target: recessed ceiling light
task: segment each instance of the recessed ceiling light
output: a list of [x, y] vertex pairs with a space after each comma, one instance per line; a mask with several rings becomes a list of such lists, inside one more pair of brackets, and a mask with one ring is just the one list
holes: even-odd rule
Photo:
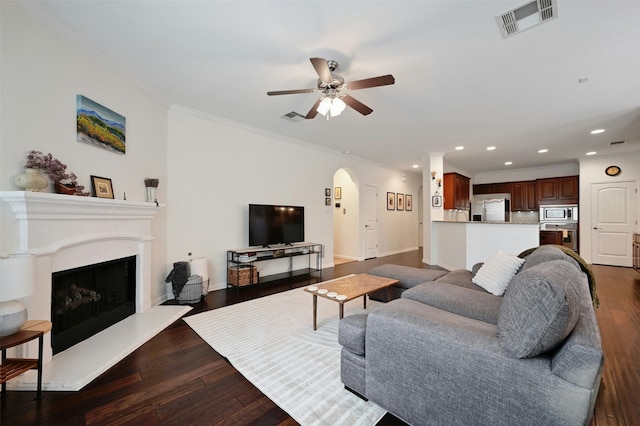
[[414, 164], [413, 163], [412, 168], [419, 168], [419, 165], [418, 164]]
[[542, 149], [538, 150], [538, 153], [546, 153], [550, 150], [546, 149]]
[[350, 154], [351, 153], [350, 150], [346, 149], [348, 150], [344, 150], [343, 153], [344, 154]]
[[464, 148], [464, 146], [457, 146], [456, 145], [455, 150], [463, 150]]
[[597, 154], [597, 152], [595, 151], [590, 151], [592, 152], [587, 152], [586, 155], [589, 156]]
[[496, 149], [496, 147], [494, 146], [490, 146], [486, 148], [486, 150], [491, 151]]
[[589, 133], [593, 134], [597, 134], [604, 133], [605, 131], [605, 129], [595, 129], [597, 130], [593, 130]]
[[511, 165], [514, 164], [510, 161], [508, 161], [503, 164], [507, 165]]

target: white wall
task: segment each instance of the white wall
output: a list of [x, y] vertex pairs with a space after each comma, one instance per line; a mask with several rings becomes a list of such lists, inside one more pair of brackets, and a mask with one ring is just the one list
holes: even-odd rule
[[[580, 233], [579, 237], [580, 245], [580, 254], [587, 262], [591, 262], [592, 257], [591, 252], [592, 237], [593, 227], [592, 218], [591, 185], [597, 183], [609, 183], [625, 181], [635, 181], [636, 185], [640, 186], [640, 151], [629, 152], [614, 156], [600, 157], [597, 156], [580, 161], [580, 208], [579, 212], [580, 220]], [[620, 167], [622, 171], [620, 175], [613, 177], [608, 176], [604, 173], [607, 166], [616, 165]], [[640, 232], [640, 200], [640, 196], [636, 194], [636, 232]]]
[[495, 183], [532, 180], [538, 179], [578, 175], [579, 173], [579, 166], [577, 162], [576, 163], [553, 165], [541, 167], [503, 170], [497, 171], [477, 173], [472, 177], [472, 184]]
[[[190, 252], [195, 256], [207, 257], [212, 281], [210, 289], [226, 287], [226, 250], [246, 247], [248, 243], [248, 203], [300, 205], [305, 207], [306, 241], [324, 244], [326, 264], [331, 264], [334, 251], [333, 235], [334, 207], [325, 205], [325, 188], [333, 188], [334, 174], [341, 168], [347, 168], [357, 177], [360, 193], [365, 184], [377, 185], [379, 193], [379, 256], [415, 249], [417, 245], [417, 221], [413, 216], [417, 212], [386, 212], [386, 191], [414, 193], [420, 182], [420, 175], [393, 170], [345, 155], [315, 148], [249, 127], [174, 105], [169, 111], [168, 183], [168, 256], [171, 261], [185, 260]], [[259, 263], [261, 277], [283, 272], [287, 267], [284, 260]], [[359, 238], [359, 259], [363, 256], [362, 238]]]
[[[24, 10], [17, 2], [0, 2], [0, 85], [1, 89], [0, 124], [0, 191], [20, 190], [13, 182], [15, 175], [22, 173], [25, 159], [30, 150], [50, 152], [78, 176], [79, 183], [90, 189], [90, 174], [112, 179], [115, 196], [121, 199], [126, 191], [127, 200], [145, 202], [144, 177], [156, 177], [160, 179], [158, 198], [162, 202], [166, 201], [166, 166], [167, 106], [143, 88], [98, 59], [85, 52], [76, 44], [50, 28]], [[79, 93], [121, 114], [126, 117], [126, 155], [120, 155], [76, 141], [76, 97]], [[152, 232], [156, 239], [152, 244], [152, 299], [159, 303], [165, 296], [163, 280], [166, 273], [166, 216], [162, 211], [152, 222]], [[5, 208], [1, 209], [0, 252], [10, 252], [14, 250], [1, 235], [12, 221]]]

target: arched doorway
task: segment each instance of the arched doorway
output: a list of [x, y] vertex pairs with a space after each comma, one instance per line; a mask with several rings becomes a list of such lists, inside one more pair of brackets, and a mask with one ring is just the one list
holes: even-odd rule
[[334, 264], [356, 261], [361, 259], [360, 214], [360, 198], [358, 180], [353, 171], [347, 168], [340, 168], [335, 172], [333, 180], [334, 185], [333, 200], [333, 232]]

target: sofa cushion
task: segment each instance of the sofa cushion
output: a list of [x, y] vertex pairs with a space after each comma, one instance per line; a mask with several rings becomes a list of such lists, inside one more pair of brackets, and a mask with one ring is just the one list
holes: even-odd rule
[[402, 298], [411, 299], [446, 311], [492, 324], [496, 325], [498, 318], [502, 298], [483, 291], [474, 290], [461, 286], [441, 281], [437, 281], [418, 285], [406, 291], [402, 294]]
[[458, 269], [452, 271], [445, 275], [437, 279], [436, 282], [443, 282], [454, 285], [467, 288], [486, 293], [486, 290], [472, 282], [473, 275], [471, 271], [463, 269]]
[[480, 286], [492, 294], [499, 296], [503, 295], [510, 281], [525, 261], [519, 257], [508, 255], [499, 249], [494, 255], [487, 260], [473, 277], [472, 282]]
[[396, 279], [400, 282], [396, 285], [403, 288], [410, 288], [422, 283], [435, 280], [440, 277], [448, 273], [448, 271], [434, 270], [390, 264], [385, 264], [372, 269], [367, 274]]
[[552, 260], [532, 267], [517, 274], [509, 285], [504, 296], [497, 323], [497, 336], [503, 347], [509, 354], [517, 358], [533, 357], [554, 348], [567, 337], [577, 322], [580, 306], [579, 294], [577, 286], [580, 285], [582, 272], [571, 266], [565, 260]]
[[347, 349], [353, 353], [359, 355], [365, 355], [365, 343], [366, 325], [368, 314], [356, 314], [345, 317], [339, 321], [338, 342]]
[[574, 259], [566, 254], [561, 250], [559, 248], [552, 245], [542, 245], [526, 257], [526, 261], [521, 270], [525, 270], [542, 263], [553, 260], [564, 260], [574, 265], [579, 270], [581, 270], [579, 263]]

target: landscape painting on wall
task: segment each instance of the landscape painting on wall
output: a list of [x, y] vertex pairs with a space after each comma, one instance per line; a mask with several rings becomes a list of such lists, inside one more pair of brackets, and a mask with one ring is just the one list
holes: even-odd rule
[[126, 147], [125, 142], [125, 136], [126, 118], [119, 114], [81, 95], [77, 95], [77, 141], [97, 146], [115, 153], [121, 154], [125, 154]]

